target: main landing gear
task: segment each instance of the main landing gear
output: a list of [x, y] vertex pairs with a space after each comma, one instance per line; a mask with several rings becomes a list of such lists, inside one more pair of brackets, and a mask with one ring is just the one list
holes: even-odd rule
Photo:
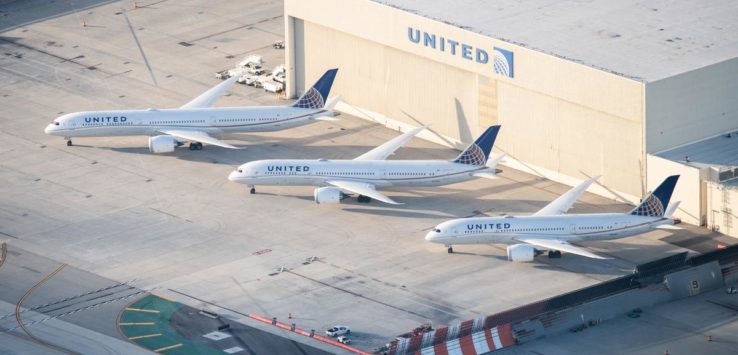
[[561, 251], [549, 250], [548, 253], [548, 257], [553, 259], [556, 258], [561, 258], [562, 254], [561, 255]]
[[203, 144], [199, 142], [191, 142], [189, 146], [189, 150], [202, 150], [203, 148]]
[[447, 248], [447, 252], [450, 254], [453, 253], [453, 248], [452, 246], [448, 246]]
[[66, 145], [69, 146], [73, 146], [73, 144], [71, 138], [67, 138], [66, 141]]
[[357, 198], [357, 201], [360, 203], [369, 203], [371, 200], [371, 198], [367, 196], [361, 195], [360, 194]]

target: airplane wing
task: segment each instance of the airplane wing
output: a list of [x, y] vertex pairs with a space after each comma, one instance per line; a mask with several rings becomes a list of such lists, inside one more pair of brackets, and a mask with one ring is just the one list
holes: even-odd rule
[[393, 200], [377, 191], [374, 185], [367, 183], [350, 181], [340, 180], [330, 180], [332, 181], [327, 181], [327, 183], [336, 187], [355, 193], [362, 195], [390, 204], [403, 204], [393, 201]]
[[597, 255], [586, 250], [568, 243], [568, 242], [556, 239], [542, 238], [531, 238], [525, 237], [523, 238], [517, 238], [515, 239], [532, 245], [537, 246], [544, 248], [548, 250], [553, 250], [562, 251], [590, 258], [599, 259], [612, 259]]
[[568, 191], [547, 205], [537, 212], [532, 215], [536, 216], [544, 216], [565, 214], [573, 205], [583, 192], [585, 192], [593, 182], [600, 177], [596, 176], [587, 180], [586, 180], [577, 186]]
[[204, 132], [199, 131], [181, 130], [160, 130], [160, 132], [169, 135], [185, 140], [189, 141], [193, 141], [205, 143], [226, 148], [235, 149], [241, 149], [231, 145], [214, 138]]
[[207, 108], [212, 106], [214, 102], [222, 96], [228, 89], [231, 85], [237, 81], [238, 76], [233, 76], [221, 83], [205, 92], [199, 96], [179, 108], [187, 109], [185, 108]]
[[426, 125], [409, 131], [373, 149], [354, 159], [355, 160], [384, 160], [413, 137], [426, 128]]

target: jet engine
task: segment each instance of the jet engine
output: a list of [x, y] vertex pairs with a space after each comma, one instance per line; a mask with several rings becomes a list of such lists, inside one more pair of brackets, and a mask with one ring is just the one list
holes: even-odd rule
[[149, 148], [150, 152], [155, 153], [169, 153], [174, 151], [176, 147], [180, 146], [182, 144], [177, 141], [175, 137], [168, 135], [158, 135], [160, 136], [149, 137]]
[[507, 255], [508, 261], [519, 262], [528, 262], [533, 261], [534, 257], [540, 253], [534, 246], [527, 244], [515, 244], [507, 247]]
[[347, 196], [339, 189], [334, 187], [322, 187], [314, 190], [314, 199], [316, 203], [334, 204], [338, 203]]

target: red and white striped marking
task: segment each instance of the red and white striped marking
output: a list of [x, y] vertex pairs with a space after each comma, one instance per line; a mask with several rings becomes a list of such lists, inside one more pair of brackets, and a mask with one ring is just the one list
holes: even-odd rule
[[[510, 325], [505, 324], [492, 328], [483, 330], [458, 338], [447, 340], [438, 344], [422, 348], [415, 354], [426, 355], [474, 355], [483, 354], [510, 346], [515, 344]], [[447, 333], [442, 328], [437, 331], [436, 336], [446, 336]]]

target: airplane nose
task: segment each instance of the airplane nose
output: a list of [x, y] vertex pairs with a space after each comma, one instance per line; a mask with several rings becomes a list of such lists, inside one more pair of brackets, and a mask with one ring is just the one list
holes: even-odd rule
[[231, 181], [237, 181], [239, 177], [240, 173], [239, 175], [238, 171], [234, 171], [230, 173], [228, 179]]
[[432, 232], [428, 232], [425, 237], [425, 240], [429, 242], [433, 242], [438, 237], [438, 233], [431, 231]]
[[54, 127], [54, 125], [52, 124], [48, 124], [50, 125], [47, 125], [44, 131], [46, 134], [50, 134]]

